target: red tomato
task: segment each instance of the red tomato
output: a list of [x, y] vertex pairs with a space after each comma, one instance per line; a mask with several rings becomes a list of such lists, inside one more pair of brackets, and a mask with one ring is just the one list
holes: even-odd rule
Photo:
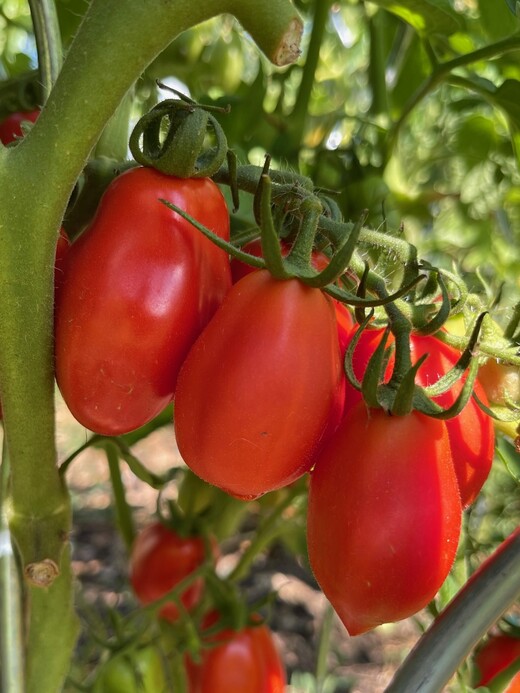
[[416, 412], [400, 417], [393, 417], [380, 410], [369, 410], [360, 402], [346, 417], [317, 460], [310, 479], [307, 532], [310, 564], [318, 582], [351, 635], [363, 633], [381, 624], [406, 618], [423, 608], [435, 595], [447, 576], [455, 557], [461, 526], [461, 503], [452, 463], [446, 424]]
[[172, 399], [179, 369], [193, 342], [213, 315], [231, 285], [228, 255], [158, 200], [163, 198], [177, 205], [225, 239], [229, 239], [229, 218], [224, 198], [211, 179], [177, 179], [146, 168], [135, 168], [116, 178], [105, 192], [93, 222], [71, 247], [67, 255], [56, 314], [56, 371], [58, 384], [67, 405], [80, 423], [99, 434], [116, 435], [131, 431], [155, 417]]
[[249, 274], [234, 285], [210, 323], [193, 346], [180, 372], [175, 399], [175, 430], [181, 456], [196, 475], [235, 496], [250, 499], [291, 483], [311, 467], [317, 450], [326, 432], [332, 408], [336, 405], [342, 372], [333, 303], [319, 290], [308, 287], [296, 279], [277, 281], [265, 269]]
[[34, 110], [29, 112], [20, 112], [12, 113], [0, 122], [0, 142], [5, 145], [6, 145], [18, 138], [24, 137], [21, 127], [22, 121], [28, 121], [35, 122], [39, 115], [40, 111], [38, 110]]
[[[520, 638], [515, 638], [505, 634], [501, 634], [492, 637], [481, 647], [477, 651], [474, 658], [476, 666], [479, 672], [479, 678], [475, 687], [486, 686], [501, 672], [520, 658]], [[520, 672], [514, 676], [506, 690], [511, 693], [520, 690]]]
[[[376, 350], [384, 333], [384, 329], [378, 329], [366, 328], [361, 334], [355, 348], [352, 358], [352, 366], [357, 379], [361, 382], [365, 374], [370, 359]], [[354, 406], [362, 400], [362, 394], [347, 379], [346, 383], [345, 400], [345, 414], [351, 410]], [[395, 358], [392, 351], [385, 370], [383, 381], [387, 383], [392, 374]], [[354, 338], [355, 332], [352, 329], [345, 344], [345, 350]], [[387, 347], [391, 346], [394, 341], [394, 336], [390, 334], [387, 341]]]
[[284, 669], [270, 630], [266, 625], [245, 627], [241, 631], [223, 630], [213, 640], [220, 643], [204, 650], [200, 664], [194, 664], [188, 660], [187, 667], [189, 682], [189, 693], [281, 693], [285, 690], [286, 678]]
[[[164, 596], [202, 564], [206, 559], [206, 550], [203, 538], [198, 536], [182, 537], [159, 522], [148, 526], [138, 534], [133, 544], [130, 559], [130, 581], [137, 597], [143, 605], [148, 605]], [[186, 609], [191, 609], [200, 601], [203, 590], [203, 580], [198, 578], [182, 593], [181, 600]], [[179, 616], [178, 607], [172, 602], [168, 602], [158, 611], [161, 617], [173, 623]]]
[[[456, 475], [459, 483], [463, 508], [467, 507], [474, 501], [488, 476], [490, 471], [494, 454], [495, 435], [492, 419], [481, 410], [472, 397], [459, 415], [446, 421]], [[417, 384], [424, 386], [433, 384], [455, 364], [460, 356], [460, 352], [432, 336], [422, 336], [413, 334], [411, 338], [412, 361], [416, 362], [423, 354], [429, 355], [419, 369], [416, 380]], [[436, 402], [444, 408], [449, 407], [455, 400], [463, 386], [464, 377], [452, 389], [435, 398]], [[487, 398], [478, 380], [474, 387], [474, 391], [482, 402], [487, 403]]]
[[[354, 320], [349, 309], [339, 301], [333, 300], [336, 314], [338, 338], [342, 360], [354, 326]], [[337, 393], [336, 402], [331, 411], [326, 432], [323, 438], [323, 442], [335, 431], [344, 414], [345, 390], [348, 381], [342, 372], [340, 388]], [[257, 269], [232, 257], [230, 265], [234, 283]], [[312, 266], [320, 272], [328, 265], [330, 258], [321, 252], [313, 251], [312, 256]], [[262, 257], [262, 246], [259, 238], [243, 246], [243, 250], [257, 257]], [[291, 246], [282, 240], [280, 244], [283, 257], [287, 256]]]

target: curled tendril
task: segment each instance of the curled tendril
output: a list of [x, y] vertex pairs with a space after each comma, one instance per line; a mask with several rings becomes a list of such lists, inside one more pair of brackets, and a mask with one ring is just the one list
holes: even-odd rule
[[[205, 109], [185, 100], [169, 99], [158, 104], [139, 120], [130, 137], [129, 144], [132, 154], [137, 162], [145, 166], [150, 166], [166, 174], [183, 178], [211, 176], [217, 172], [227, 157], [227, 142], [222, 128], [214, 116]], [[215, 136], [216, 146], [207, 148], [206, 143], [208, 130], [212, 130]]]

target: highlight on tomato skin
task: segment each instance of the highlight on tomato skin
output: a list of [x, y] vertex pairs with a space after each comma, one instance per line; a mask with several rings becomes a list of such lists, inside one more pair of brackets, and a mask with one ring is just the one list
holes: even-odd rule
[[348, 414], [319, 457], [310, 476], [307, 533], [309, 561], [317, 581], [351, 635], [358, 635], [384, 623], [401, 620], [424, 608], [438, 591], [451, 569], [457, 550], [461, 527], [461, 504], [445, 423], [415, 412], [402, 417], [390, 416], [381, 410], [369, 410], [361, 402]]
[[220, 308], [193, 346], [180, 371], [175, 398], [175, 431], [180, 454], [192, 471], [206, 481], [239, 498], [250, 499], [289, 484], [310, 469], [328, 428], [331, 409], [338, 401], [337, 394], [341, 384], [342, 370], [333, 303], [320, 290], [306, 286], [296, 279], [275, 280], [266, 269], [249, 274], [232, 287]]
[[[247, 626], [237, 632], [226, 628], [206, 642], [201, 654], [201, 662], [195, 663], [190, 657], [186, 658], [186, 665], [188, 676], [188, 693], [283, 693], [287, 682], [284, 667], [269, 627], [265, 624]], [[212, 612], [206, 620], [207, 625], [216, 620], [219, 616]]]

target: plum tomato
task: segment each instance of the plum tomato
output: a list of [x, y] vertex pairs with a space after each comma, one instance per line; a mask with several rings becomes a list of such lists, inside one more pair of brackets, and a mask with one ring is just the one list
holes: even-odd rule
[[285, 671], [274, 641], [271, 631], [265, 623], [246, 627], [238, 631], [227, 629], [220, 631], [203, 651], [200, 663], [196, 664], [190, 660], [186, 661], [189, 684], [189, 693], [284, 693], [286, 682]]
[[277, 280], [265, 269], [247, 275], [234, 285], [212, 320], [195, 343], [181, 369], [175, 397], [175, 431], [181, 456], [196, 475], [235, 496], [250, 499], [289, 484], [310, 469], [325, 435], [329, 432], [331, 411], [337, 405], [342, 375], [336, 320], [332, 302], [322, 291], [306, 286], [297, 279]]
[[134, 430], [154, 418], [173, 398], [178, 372], [193, 342], [211, 318], [232, 284], [228, 256], [189, 223], [160, 202], [161, 198], [175, 204], [226, 240], [229, 236], [229, 216], [223, 196], [211, 179], [179, 179], [150, 169], [138, 167], [123, 173], [110, 184], [104, 194], [92, 223], [70, 247], [63, 268], [63, 277], [56, 308], [55, 332], [56, 376], [63, 398], [76, 419], [88, 429], [103, 435], [118, 435]]
[[361, 634], [381, 624], [403, 619], [425, 607], [438, 591], [450, 571], [456, 554], [461, 525], [461, 507], [459, 491], [453, 467], [445, 423], [416, 412], [403, 416], [391, 416], [382, 410], [368, 409], [362, 401], [349, 412], [318, 458], [310, 477], [307, 534], [310, 565], [318, 582], [350, 634]]
[[[130, 581], [136, 596], [143, 605], [148, 605], [163, 597], [181, 581], [188, 576], [206, 560], [206, 550], [203, 538], [199, 536], [182, 537], [171, 529], [159, 522], [155, 522], [142, 530], [137, 536], [132, 547], [130, 559]], [[181, 600], [186, 609], [190, 610], [198, 603], [202, 596], [204, 584], [202, 578], [196, 578], [181, 596]], [[172, 602], [168, 602], [159, 610], [159, 616], [171, 622], [175, 621], [179, 616], [178, 607]]]

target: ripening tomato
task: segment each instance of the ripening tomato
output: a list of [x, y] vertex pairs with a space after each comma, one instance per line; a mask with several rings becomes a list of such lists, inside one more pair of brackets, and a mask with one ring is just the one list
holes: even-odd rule
[[[490, 637], [485, 644], [478, 649], [474, 658], [475, 664], [479, 673], [478, 681], [475, 687], [486, 686], [499, 674], [505, 669], [520, 659], [520, 638], [515, 638], [506, 634], [501, 634]], [[520, 691], [520, 672], [513, 677], [505, 691], [511, 693]]]
[[[206, 550], [203, 538], [199, 536], [182, 537], [159, 521], [148, 526], [138, 534], [132, 547], [130, 559], [130, 581], [136, 596], [142, 604], [147, 605], [163, 597], [181, 581], [203, 564], [206, 559]], [[191, 609], [199, 602], [202, 596], [204, 586], [202, 578], [196, 578], [181, 596], [181, 600], [186, 609]], [[179, 616], [178, 608], [173, 601], [165, 604], [159, 611], [159, 616], [173, 623]], [[214, 553], [216, 557], [216, 547]]]
[[328, 427], [331, 410], [337, 405], [342, 373], [333, 303], [318, 289], [310, 288], [296, 279], [277, 280], [265, 269], [247, 275], [234, 285], [212, 320], [195, 343], [181, 369], [175, 399], [175, 431], [181, 456], [196, 475], [235, 496], [250, 499], [288, 484], [309, 470]]
[[160, 202], [161, 197], [175, 204], [226, 240], [229, 236], [229, 219], [226, 204], [218, 187], [209, 179], [179, 179], [145, 168], [135, 168], [124, 173], [113, 181], [106, 190], [92, 223], [71, 247], [64, 264], [64, 278], [57, 302], [56, 319], [56, 376], [63, 398], [76, 419], [87, 428], [104, 435], [116, 435], [130, 431], [150, 421], [172, 400], [179, 369], [193, 342], [212, 316], [231, 285], [229, 257], [189, 223]]
[[351, 635], [363, 633], [381, 624], [406, 618], [423, 608], [436, 594], [449, 572], [456, 554], [461, 525], [461, 508], [459, 492], [451, 458], [448, 435], [445, 424], [417, 412], [402, 416], [390, 416], [382, 410], [369, 409], [362, 402], [349, 412], [318, 458], [310, 478], [307, 530], [309, 559], [315, 577]]
[[189, 685], [189, 693], [281, 693], [285, 690], [286, 678], [284, 669], [270, 630], [266, 624], [247, 627], [239, 631], [227, 629], [218, 633], [209, 647], [203, 650], [201, 662], [196, 665], [188, 659], [187, 666]]
[[509, 400], [520, 404], [520, 367], [501, 363], [491, 358], [479, 368], [478, 379], [490, 402], [501, 405], [505, 405]]
[[[472, 397], [458, 416], [446, 420], [455, 470], [459, 485], [463, 507], [467, 507], [474, 501], [487, 478], [493, 461], [495, 439], [493, 421], [478, 405]], [[461, 353], [433, 336], [421, 336], [414, 333], [411, 337], [412, 362], [416, 362], [422, 355], [429, 354], [419, 369], [416, 379], [417, 384], [424, 386], [433, 384], [450, 369], [454, 366]], [[450, 389], [434, 399], [443, 409], [451, 406], [462, 389], [465, 376]], [[488, 404], [485, 392], [477, 380], [473, 390], [482, 402]]]
[[5, 145], [6, 145], [18, 138], [24, 137], [21, 127], [22, 121], [28, 121], [35, 122], [39, 115], [40, 111], [37, 110], [26, 112], [16, 112], [9, 115], [0, 122], [0, 142]]
[[164, 665], [157, 649], [152, 646], [147, 646], [140, 648], [116, 654], [100, 667], [93, 689], [93, 693], [167, 693], [169, 689], [164, 672]]

